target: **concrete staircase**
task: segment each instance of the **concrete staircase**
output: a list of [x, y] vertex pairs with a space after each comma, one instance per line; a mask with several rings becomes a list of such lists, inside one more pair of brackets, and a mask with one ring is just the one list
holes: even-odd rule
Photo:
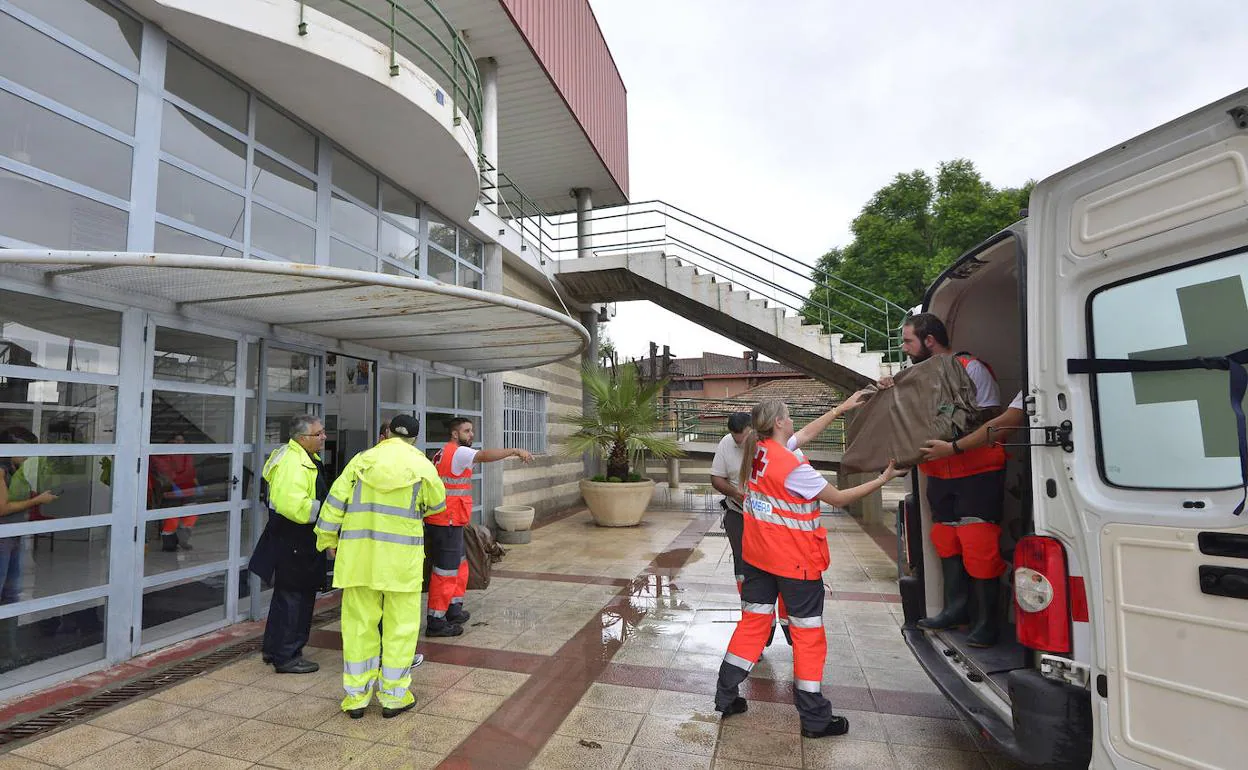
[[559, 282], [576, 301], [590, 303], [648, 300], [691, 321], [843, 390], [852, 391], [893, 372], [895, 366], [884, 362], [882, 352], [865, 351], [861, 342], [845, 342], [840, 334], [824, 334], [817, 325], [806, 325], [800, 316], [706, 272], [659, 251], [565, 259], [557, 261]]

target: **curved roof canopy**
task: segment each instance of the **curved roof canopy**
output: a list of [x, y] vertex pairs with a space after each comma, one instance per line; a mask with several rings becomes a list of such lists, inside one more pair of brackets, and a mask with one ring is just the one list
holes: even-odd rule
[[66, 289], [100, 287], [114, 294], [146, 296], [172, 303], [180, 310], [195, 308], [215, 314], [264, 323], [291, 330], [481, 372], [497, 372], [540, 366], [580, 354], [588, 346], [589, 334], [576, 320], [545, 307], [507, 296], [415, 278], [300, 263], [171, 254], [0, 250], [0, 268], [14, 266]]

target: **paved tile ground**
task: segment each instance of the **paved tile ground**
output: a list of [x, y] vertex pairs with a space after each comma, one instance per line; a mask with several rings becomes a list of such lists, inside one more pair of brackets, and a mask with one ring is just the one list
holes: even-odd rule
[[466, 604], [473, 616], [462, 638], [421, 641], [428, 660], [412, 677], [417, 709], [396, 719], [383, 720], [376, 705], [362, 720], [352, 721], [339, 711], [341, 654], [337, 622], [316, 628], [308, 655], [322, 664], [321, 673], [305, 676], [277, 676], [254, 655], [0, 754], [0, 769], [50, 766], [80, 768], [426, 768], [750, 768], [1006, 768], [1010, 763], [989, 751], [948, 706], [909, 654], [901, 638], [894, 562], [880, 546], [893, 533], [880, 526], [873, 533], [845, 514], [826, 515], [832, 564], [825, 577], [830, 593], [824, 617], [830, 650], [824, 676], [825, 692], [852, 724], [848, 737], [814, 740], [802, 739], [789, 691], [792, 651], [778, 635], [742, 691], [751, 701], [749, 711], [722, 724], [712, 707], [715, 674], [739, 612], [731, 556], [716, 514], [702, 510], [653, 510], [639, 528], [600, 529], [581, 511], [535, 531], [532, 545], [509, 547], [487, 591], [471, 591]]

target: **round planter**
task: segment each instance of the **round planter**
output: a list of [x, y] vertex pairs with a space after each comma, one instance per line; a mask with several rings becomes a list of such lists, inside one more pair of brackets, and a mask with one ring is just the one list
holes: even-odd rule
[[580, 480], [580, 489], [596, 525], [607, 527], [621, 527], [638, 525], [651, 501], [656, 483], [652, 480], [617, 483]]
[[535, 510], [532, 506], [514, 505], [501, 505], [494, 508], [494, 515], [495, 521], [500, 529], [509, 532], [519, 532], [529, 530], [533, 523]]

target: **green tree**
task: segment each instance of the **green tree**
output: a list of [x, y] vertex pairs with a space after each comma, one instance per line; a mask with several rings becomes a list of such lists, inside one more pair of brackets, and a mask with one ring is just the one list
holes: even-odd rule
[[847, 339], [865, 340], [869, 349], [882, 350], [886, 344], [885, 331], [896, 327], [901, 319], [898, 307], [907, 309], [919, 303], [928, 285], [964, 252], [1015, 221], [1026, 206], [1034, 182], [1029, 181], [1020, 188], [997, 188], [985, 181], [970, 160], [958, 159], [941, 163], [934, 180], [922, 169], [900, 174], [874, 194], [851, 224], [853, 240], [848, 246], [832, 248], [818, 260], [813, 276], [816, 284], [802, 311], [810, 322], [822, 324], [825, 331], [843, 333]]

